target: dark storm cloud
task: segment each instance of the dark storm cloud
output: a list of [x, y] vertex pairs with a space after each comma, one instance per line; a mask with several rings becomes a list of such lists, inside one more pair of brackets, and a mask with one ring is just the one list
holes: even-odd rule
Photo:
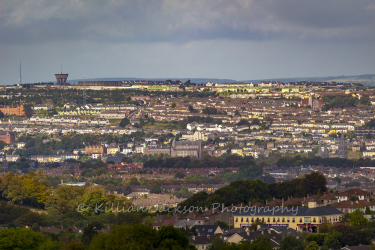
[[230, 39], [239, 40], [260, 40], [291, 36], [300, 39], [322, 38], [327, 39], [358, 39], [375, 38], [375, 5], [372, 0], [349, 1], [345, 0], [319, 1], [281, 0], [262, 0], [236, 1], [218, 0], [196, 1], [175, 1], [171, 0], [157, 1], [137, 1], [109, 0], [105, 1], [91, 0], [70, 0], [64, 1], [48, 0], [14, 1], [3, 2], [0, 12], [0, 43], [40, 43], [59, 40], [92, 40], [102, 42], [138, 42], [142, 43], [163, 42], [187, 42], [197, 40]]

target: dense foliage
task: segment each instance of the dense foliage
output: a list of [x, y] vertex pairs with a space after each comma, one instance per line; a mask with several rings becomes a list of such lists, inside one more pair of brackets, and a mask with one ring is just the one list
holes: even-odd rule
[[375, 166], [375, 160], [371, 160], [370, 158], [351, 159], [333, 158], [328, 158], [312, 157], [314, 158], [301, 157], [300, 155], [294, 156], [296, 157], [285, 156], [278, 159], [276, 165], [279, 167], [296, 167], [301, 165], [306, 166], [310, 165], [313, 166], [319, 166], [319, 165], [327, 167], [346, 168], [358, 167], [371, 166]]
[[322, 193], [327, 191], [326, 182], [324, 175], [316, 173], [306, 175], [300, 179], [296, 179], [289, 181], [268, 184], [260, 180], [233, 181], [229, 185], [217, 190], [213, 194], [208, 194], [204, 192], [200, 192], [192, 196], [183, 202], [179, 204], [182, 208], [186, 206], [188, 208], [192, 206], [205, 208], [206, 207], [212, 207], [214, 203], [222, 203], [226, 206], [233, 204], [237, 205], [244, 204], [259, 202], [265, 203], [266, 199], [270, 200], [274, 198], [280, 199], [292, 196], [293, 197], [300, 197]]

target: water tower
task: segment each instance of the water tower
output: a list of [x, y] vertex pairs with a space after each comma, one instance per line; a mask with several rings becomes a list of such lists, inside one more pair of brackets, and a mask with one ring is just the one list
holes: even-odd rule
[[55, 74], [56, 79], [57, 81], [57, 85], [65, 85], [66, 83], [67, 77], [68, 79], [68, 74], [63, 74], [62, 71], [62, 65], [61, 68], [61, 73], [59, 74]]

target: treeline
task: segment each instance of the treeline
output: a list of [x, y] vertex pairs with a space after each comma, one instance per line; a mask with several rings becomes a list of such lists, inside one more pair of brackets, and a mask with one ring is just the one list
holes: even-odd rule
[[226, 206], [233, 204], [237, 205], [242, 204], [246, 205], [250, 202], [254, 203], [259, 202], [265, 204], [266, 200], [272, 200], [273, 198], [280, 199], [290, 197], [303, 197], [309, 195], [322, 194], [327, 191], [326, 183], [326, 178], [321, 173], [313, 173], [306, 175], [302, 178], [289, 181], [268, 184], [260, 180], [233, 181], [229, 185], [217, 190], [213, 194], [208, 194], [204, 192], [200, 192], [192, 196], [183, 202], [179, 204], [182, 207], [186, 206], [187, 207], [196, 206], [204, 208], [207, 207], [212, 207], [214, 203], [222, 203]]
[[[168, 97], [172, 96], [176, 97], [183, 97], [196, 98], [194, 97], [204, 98], [212, 96], [217, 96], [217, 92], [198, 92], [182, 91], [178, 92], [172, 91], [156, 91], [150, 92], [146, 90], [139, 90], [127, 89], [125, 90], [86, 90], [86, 103], [91, 104], [108, 102], [119, 103], [137, 103], [130, 100], [130, 96], [138, 96], [142, 95], [146, 96], [163, 97]], [[62, 106], [67, 102], [75, 102], [79, 105], [83, 105], [82, 90], [72, 89], [54, 89], [49, 88], [45, 89], [37, 89], [7, 90], [2, 93], [9, 95], [14, 95], [13, 99], [7, 102], [7, 104], [18, 104], [20, 101], [35, 104], [42, 104], [44, 100], [50, 99], [55, 106]], [[19, 92], [21, 95], [17, 96]]]
[[224, 158], [215, 157], [207, 155], [205, 155], [200, 159], [195, 158], [190, 156], [184, 157], [160, 158], [148, 161], [144, 163], [144, 168], [219, 168], [246, 167], [252, 165], [256, 165], [256, 162], [253, 157], [249, 156], [242, 157], [237, 155], [229, 155]]
[[82, 214], [93, 214], [95, 210], [95, 204], [106, 203], [110, 205], [113, 203], [120, 203], [124, 206], [128, 207], [131, 203], [128, 199], [109, 194], [107, 194], [107, 190], [100, 186], [96, 186], [83, 188], [79, 187], [64, 185], [60, 185], [57, 189], [52, 192], [52, 186], [45, 178], [47, 177], [39, 173], [30, 172], [30, 173], [20, 176], [11, 172], [10, 172], [0, 178], [0, 198], [3, 200], [10, 201], [15, 204], [24, 205], [50, 210], [57, 212], [60, 214], [75, 211], [81, 203], [85, 204], [85, 208]]
[[360, 105], [371, 105], [368, 95], [363, 95], [360, 100], [356, 97], [354, 97], [350, 94], [346, 95], [339, 95], [325, 96], [324, 95], [323, 100], [325, 104], [323, 108], [323, 112], [324, 111], [334, 108], [357, 107], [355, 106]]
[[276, 164], [279, 167], [294, 167], [303, 165], [304, 166], [309, 165], [313, 166], [317, 166], [321, 165], [327, 167], [345, 168], [360, 167], [366, 167], [375, 166], [375, 161], [368, 158], [353, 159], [331, 158], [312, 157], [314, 158], [301, 157], [300, 154], [294, 157], [286, 156], [279, 158]]

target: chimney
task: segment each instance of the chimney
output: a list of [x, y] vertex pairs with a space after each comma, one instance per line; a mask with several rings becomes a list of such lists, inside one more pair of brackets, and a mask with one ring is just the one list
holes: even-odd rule
[[282, 198], [282, 207], [284, 207], [284, 198]]
[[269, 229], [268, 228], [268, 233], [271, 234], [271, 230]]

